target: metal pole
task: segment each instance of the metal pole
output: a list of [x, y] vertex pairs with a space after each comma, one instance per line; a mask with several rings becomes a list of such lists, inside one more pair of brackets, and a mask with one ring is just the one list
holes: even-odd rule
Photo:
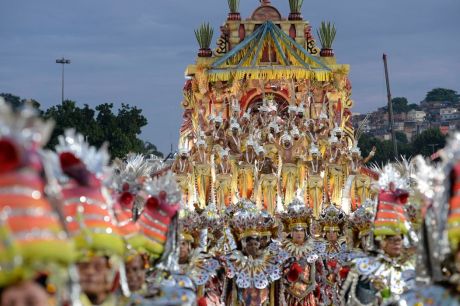
[[398, 156], [398, 151], [397, 144], [394, 127], [394, 123], [393, 110], [392, 105], [390, 88], [388, 71], [387, 62], [387, 58], [386, 54], [383, 54], [383, 58], [385, 73], [386, 83], [387, 89], [388, 107], [389, 117], [389, 121], [392, 137], [393, 146], [394, 150], [394, 155], [396, 159]]
[[61, 103], [65, 102], [64, 101], [64, 69], [65, 64], [69, 64], [72, 62], [68, 59], [65, 59], [63, 56], [61, 59], [57, 59], [56, 62], [57, 63], [62, 65], [62, 69], [61, 92]]
[[62, 88], [61, 99], [61, 103], [65, 102], [64, 101], [64, 65], [66, 64], [62, 63]]

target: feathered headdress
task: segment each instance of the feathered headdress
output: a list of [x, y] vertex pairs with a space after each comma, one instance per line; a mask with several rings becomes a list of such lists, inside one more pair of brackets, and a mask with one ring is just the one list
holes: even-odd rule
[[304, 228], [304, 229], [308, 228], [311, 221], [312, 216], [312, 212], [311, 208], [307, 207], [300, 199], [295, 198], [288, 206], [286, 211], [281, 214], [281, 219], [283, 223], [285, 230], [289, 232], [296, 228]]
[[69, 240], [60, 213], [61, 207], [44, 194], [46, 183], [41, 174], [43, 162], [38, 153], [49, 137], [53, 124], [49, 122], [42, 121], [32, 106], [28, 105], [16, 112], [0, 98], [0, 264], [0, 288], [22, 279], [34, 278], [37, 272], [47, 271], [54, 266], [65, 266], [71, 263], [75, 258], [75, 251], [73, 243]]
[[319, 221], [323, 229], [323, 232], [333, 231], [338, 232], [342, 231], [345, 225], [347, 224], [348, 218], [345, 212], [341, 209], [332, 204], [330, 204], [320, 212]]
[[113, 201], [102, 180], [111, 176], [111, 169], [108, 165], [110, 158], [105, 145], [98, 149], [88, 144], [82, 135], [72, 129], [65, 131], [64, 136], [59, 137], [59, 143], [56, 148], [56, 154], [48, 152], [49, 159], [55, 162], [55, 173], [61, 172], [59, 176], [63, 179], [62, 192], [63, 210], [68, 229], [75, 242], [82, 258], [91, 252], [105, 255], [124, 255], [125, 247], [113, 210]]
[[379, 176], [378, 184], [380, 189], [378, 197], [378, 203], [375, 221], [374, 235], [378, 238], [382, 236], [406, 234], [409, 230], [407, 218], [404, 211], [404, 206], [407, 202], [409, 196], [407, 179], [403, 177], [393, 164], [388, 164], [383, 169]]

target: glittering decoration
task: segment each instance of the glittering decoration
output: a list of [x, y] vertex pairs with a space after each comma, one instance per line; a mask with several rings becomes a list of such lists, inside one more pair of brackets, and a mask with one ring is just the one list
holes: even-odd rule
[[388, 164], [383, 167], [379, 174], [379, 177], [378, 184], [381, 189], [389, 190], [392, 184], [393, 188], [400, 189], [406, 189], [409, 187], [408, 180], [404, 177], [401, 174], [393, 164]]
[[25, 103], [23, 107], [16, 112], [14, 112], [10, 105], [6, 103], [2, 97], [0, 97], [0, 137], [14, 139], [14, 141], [28, 148], [33, 147], [43, 147], [48, 141], [53, 129], [54, 125], [53, 121], [44, 121], [38, 117], [38, 111], [29, 103]]
[[284, 229], [291, 230], [298, 227], [308, 228], [311, 220], [312, 214], [312, 209], [308, 207], [299, 199], [295, 198], [288, 206], [286, 211], [281, 214], [281, 219], [284, 225]]
[[77, 133], [74, 129], [67, 129], [64, 134], [58, 137], [59, 142], [55, 149], [58, 154], [69, 153], [73, 154], [77, 158], [84, 164], [86, 169], [95, 175], [99, 179], [107, 178], [110, 169], [108, 166], [110, 158], [107, 148], [107, 144], [102, 145], [100, 149], [97, 149], [85, 141], [85, 137], [81, 134]]

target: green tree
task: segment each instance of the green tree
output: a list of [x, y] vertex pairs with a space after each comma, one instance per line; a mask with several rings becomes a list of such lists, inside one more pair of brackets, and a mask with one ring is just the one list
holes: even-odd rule
[[55, 121], [55, 127], [51, 138], [47, 146], [49, 148], [54, 148], [58, 142], [58, 136], [64, 134], [64, 130], [70, 128], [75, 128], [80, 133], [87, 137], [88, 142], [95, 145], [99, 145], [102, 143], [98, 140], [103, 136], [100, 135], [100, 130], [94, 118], [95, 111], [86, 104], [82, 107], [78, 107], [75, 101], [66, 100], [61, 104], [56, 105], [49, 108], [45, 111], [43, 116], [47, 119], [51, 119]]
[[446, 137], [441, 132], [438, 128], [433, 128], [423, 131], [422, 133], [415, 137], [412, 143], [413, 151], [412, 150], [413, 155], [421, 154], [425, 156], [429, 156], [445, 145]]
[[39, 112], [40, 114], [44, 113], [40, 110], [40, 106], [41, 106], [39, 102], [33, 99], [25, 100], [27, 99], [22, 99], [18, 96], [14, 95], [10, 93], [0, 93], [0, 96], [4, 98], [5, 101], [11, 105], [15, 109], [20, 107], [26, 102], [28, 102], [32, 104]]
[[14, 95], [10, 93], [0, 93], [0, 96], [4, 98], [5, 101], [12, 105], [13, 108], [16, 108], [22, 105], [21, 98], [18, 96]]
[[[392, 99], [393, 112], [396, 113], [405, 113], [409, 111], [414, 109], [418, 109], [418, 105], [413, 103], [411, 104], [410, 105], [406, 97], [396, 97]], [[383, 108], [386, 112], [387, 108], [388, 107], [384, 107]]]
[[406, 134], [402, 132], [398, 131], [396, 131], [395, 134], [396, 139], [398, 143], [404, 144], [408, 144], [408, 140]]
[[153, 145], [147, 147], [143, 140], [140, 139], [141, 130], [147, 123], [147, 119], [142, 114], [142, 110], [136, 107], [132, 107], [126, 104], [122, 104], [121, 108], [114, 114], [112, 103], [106, 103], [98, 105], [94, 109], [85, 104], [83, 107], [79, 107], [75, 101], [66, 100], [61, 104], [51, 107], [45, 111], [44, 117], [48, 119], [52, 119], [57, 122], [48, 146], [50, 148], [54, 148], [58, 141], [58, 136], [63, 134], [65, 129], [74, 128], [83, 135], [87, 137], [87, 141], [93, 145], [100, 146], [105, 142], [109, 142], [109, 151], [112, 157], [124, 157], [128, 152], [143, 153], [160, 154]]
[[429, 102], [438, 101], [447, 101], [453, 103], [458, 103], [460, 100], [460, 95], [455, 91], [451, 89], [441, 88], [435, 88], [428, 92], [425, 98], [425, 101]]
[[379, 164], [384, 164], [389, 161], [394, 160], [393, 147], [391, 141], [381, 140], [368, 134], [364, 134], [359, 138], [358, 145], [361, 150], [363, 158], [364, 157], [368, 156], [374, 145], [376, 147], [376, 151], [375, 155], [371, 161]]
[[113, 157], [122, 157], [131, 152], [145, 153], [144, 142], [137, 137], [140, 135], [142, 127], [147, 126], [147, 119], [142, 115], [142, 111], [136, 107], [132, 107], [126, 104], [122, 104], [122, 107], [119, 109], [117, 115], [112, 112], [113, 104], [109, 103], [105, 103], [97, 106], [96, 109], [98, 112], [96, 119], [97, 124], [101, 130], [101, 134], [102, 138], [98, 141], [107, 141], [112, 145], [110, 150]]
[[392, 99], [393, 112], [396, 113], [404, 113], [408, 111], [409, 109], [408, 104], [408, 100], [404, 97], [396, 97]]

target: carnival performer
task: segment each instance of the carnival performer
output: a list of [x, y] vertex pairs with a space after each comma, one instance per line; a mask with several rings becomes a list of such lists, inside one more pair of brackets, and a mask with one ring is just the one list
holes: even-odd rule
[[329, 143], [330, 147], [326, 155], [327, 165], [326, 167], [327, 171], [327, 188], [331, 202], [335, 203], [338, 205], [342, 205], [342, 193], [345, 182], [345, 179], [347, 175], [347, 171], [345, 161], [345, 157], [341, 148], [338, 138], [332, 135], [329, 139]]
[[[206, 301], [206, 305], [212, 305], [219, 306], [223, 305], [222, 298], [222, 282], [218, 275], [220, 264], [207, 250], [207, 222], [216, 217], [210, 215], [217, 212], [211, 203], [202, 213], [201, 215], [195, 212], [189, 211], [183, 211], [184, 215], [180, 220], [180, 224], [181, 232], [180, 236], [179, 257], [180, 272], [185, 275], [189, 276], [197, 287], [197, 298]], [[207, 209], [212, 206], [212, 209]]]
[[200, 138], [196, 143], [198, 147], [197, 151], [193, 154], [192, 158], [194, 169], [195, 184], [195, 188], [197, 195], [197, 201], [200, 207], [202, 208], [206, 207], [207, 203], [210, 199], [211, 191], [211, 164], [210, 166], [211, 159], [206, 149], [206, 144], [204, 140]]
[[265, 150], [267, 156], [271, 156], [272, 160], [277, 160], [279, 155], [278, 149], [276, 143], [280, 132], [280, 128], [278, 124], [273, 121], [268, 124], [268, 127], [262, 127], [261, 130], [261, 138], [260, 142], [263, 146]]
[[234, 190], [232, 187], [232, 165], [229, 159], [229, 149], [227, 148], [221, 150], [220, 155], [220, 162], [216, 166], [216, 204], [219, 209], [223, 209], [231, 203], [232, 199], [232, 191]]
[[[125, 250], [125, 245], [117, 227], [117, 223], [113, 216], [112, 204], [109, 192], [102, 180], [111, 175], [108, 163], [110, 158], [105, 146], [98, 150], [86, 143], [83, 136], [72, 130], [65, 130], [65, 135], [58, 138], [59, 142], [56, 148], [56, 153], [49, 152], [56, 162], [54, 171], [58, 174], [58, 178], [62, 183], [63, 214], [71, 235], [75, 241], [78, 249], [78, 259], [77, 263], [81, 288], [83, 293], [81, 297], [83, 305], [115, 305], [117, 297], [113, 289], [117, 287], [115, 276], [119, 270], [124, 269], [122, 260]], [[128, 291], [127, 284], [121, 287]]]
[[257, 175], [258, 173], [257, 188], [258, 191], [257, 196], [257, 202], [258, 206], [266, 210], [272, 214], [275, 212], [276, 204], [276, 200], [278, 185], [277, 169], [273, 162], [271, 158], [266, 156], [263, 148], [258, 146]]
[[362, 167], [371, 160], [374, 155], [376, 151], [376, 147], [374, 146], [366, 158], [362, 158], [360, 149], [355, 145], [351, 150], [351, 156], [349, 157], [350, 163], [350, 175], [348, 179], [353, 181], [351, 189], [352, 210], [354, 211], [356, 208], [370, 198], [371, 194], [371, 190], [372, 180], [369, 176], [362, 172]]
[[317, 300], [315, 296], [317, 287], [316, 279], [317, 275], [317, 266], [321, 269], [321, 262], [318, 255], [314, 252], [314, 246], [309, 238], [308, 231], [309, 226], [312, 216], [312, 210], [304, 205], [305, 204], [296, 198], [288, 206], [286, 211], [281, 216], [285, 231], [288, 236], [282, 243], [282, 247], [286, 255], [287, 260], [284, 263], [284, 276], [280, 284], [281, 288], [281, 305], [298, 306], [313, 306], [317, 305]]
[[205, 136], [208, 136], [211, 140], [212, 145], [210, 148], [211, 152], [218, 152], [224, 147], [226, 142], [225, 125], [223, 121], [223, 118], [221, 113], [220, 113], [215, 117], [214, 122], [214, 126], [212, 131]]
[[174, 161], [171, 170], [176, 174], [177, 182], [181, 189], [183, 197], [183, 202], [187, 205], [185, 206], [191, 205], [193, 194], [194, 196], [194, 185], [192, 184], [193, 180], [192, 176], [193, 172], [193, 167], [192, 162], [190, 159], [190, 155], [189, 150], [185, 147], [180, 147], [178, 155]]
[[181, 195], [179, 187], [172, 171], [168, 170], [161, 160], [156, 160], [152, 179], [145, 182], [141, 193], [145, 195], [146, 199], [143, 212], [138, 221], [142, 233], [144, 234], [148, 241], [146, 249], [152, 259], [156, 259], [154, 269], [147, 278], [147, 295], [143, 297], [148, 301], [143, 300], [139, 302], [135, 301], [134, 305], [140, 304], [153, 305], [184, 305], [191, 306], [196, 304], [196, 287], [190, 277], [181, 273], [179, 266], [179, 257], [180, 251], [178, 235], [179, 228], [178, 221], [178, 212], [180, 208]]
[[372, 224], [375, 217], [375, 205], [373, 200], [368, 199], [352, 213], [351, 213], [349, 218], [351, 229], [350, 227], [351, 234], [347, 258], [347, 261], [350, 261], [356, 258], [367, 257], [369, 253], [374, 248], [373, 236], [372, 232], [373, 228]]
[[[149, 256], [147, 252], [147, 238], [141, 234], [139, 224], [135, 223], [142, 211], [146, 199], [140, 195], [144, 182], [149, 180], [155, 166], [154, 163], [146, 159], [143, 155], [137, 154], [130, 154], [123, 160], [116, 160], [114, 170], [112, 187], [114, 202], [114, 213], [118, 223], [118, 230], [125, 240], [126, 251], [124, 255], [124, 261], [126, 269], [126, 276], [129, 289], [131, 293], [142, 294], [146, 294], [146, 273], [149, 266]], [[130, 299], [125, 299], [127, 303]]]
[[295, 159], [295, 154], [293, 154], [299, 144], [294, 144], [292, 138], [286, 130], [282, 136], [281, 136], [279, 145], [277, 144], [278, 151], [281, 157], [282, 164], [281, 173], [281, 189], [283, 201], [284, 204], [287, 205], [294, 199], [296, 190], [298, 186], [297, 167]]
[[307, 197], [309, 207], [312, 208], [314, 218], [318, 218], [322, 209], [323, 197], [324, 180], [321, 175], [325, 169], [324, 164], [320, 156], [320, 151], [314, 143], [312, 143], [309, 152], [310, 157], [307, 163], [307, 177], [308, 181], [306, 186], [307, 192], [305, 193]]
[[242, 153], [242, 148], [241, 129], [239, 124], [236, 121], [230, 124], [230, 135], [227, 135], [226, 142], [226, 147], [223, 149], [227, 148], [229, 152], [229, 156], [231, 164], [231, 190], [233, 191], [231, 195], [231, 200], [234, 204], [237, 200], [236, 190], [238, 190], [238, 161], [240, 160]]
[[58, 200], [59, 188], [50, 176], [46, 182], [41, 174], [44, 168], [49, 175], [47, 163], [40, 157], [39, 152], [47, 142], [51, 134], [53, 124], [48, 121], [42, 121], [32, 105], [26, 104], [16, 112], [0, 98], [0, 262], [0, 305], [34, 305], [43, 306], [64, 303], [78, 303], [78, 292], [77, 288], [67, 286], [72, 280], [72, 269], [75, 258], [75, 247], [65, 230]]
[[281, 273], [276, 254], [269, 250], [260, 248], [260, 215], [255, 205], [249, 202], [243, 205], [233, 214], [232, 221], [232, 228], [238, 240], [240, 245], [239, 249], [226, 256], [225, 264], [227, 277], [231, 279], [231, 283], [226, 294], [226, 305], [242, 305], [246, 306], [275, 305], [275, 289], [274, 282], [281, 278]]
[[460, 230], [457, 211], [460, 202], [458, 192], [460, 184], [460, 152], [459, 148], [460, 142], [460, 133], [451, 134], [440, 154], [441, 160], [438, 164], [428, 164], [423, 156], [417, 156], [412, 160], [415, 170], [412, 177], [415, 183], [415, 189], [421, 195], [418, 210], [424, 212], [419, 233], [421, 237], [417, 253], [417, 278], [420, 284], [415, 288], [403, 294], [395, 305], [401, 306], [405, 305], [410, 306], [426, 305], [455, 306], [460, 305], [460, 267]]
[[266, 249], [273, 250], [275, 254], [280, 254], [281, 244], [278, 239], [278, 235], [279, 225], [275, 217], [269, 213], [265, 210], [260, 210], [260, 226], [261, 230], [260, 235], [260, 249]]
[[315, 121], [312, 119], [307, 119], [304, 124], [306, 128], [306, 140], [307, 140], [309, 145], [312, 145], [310, 144], [314, 143], [316, 144], [318, 141], [318, 139], [315, 126]]
[[225, 275], [224, 270], [220, 262], [220, 258], [230, 250], [234, 248], [223, 242], [230, 231], [226, 228], [222, 227], [223, 218], [220, 216], [216, 206], [210, 203], [201, 214], [201, 227], [206, 233], [206, 252], [204, 257], [206, 261], [205, 269], [202, 269], [200, 274], [203, 283], [202, 287], [198, 287], [198, 297], [203, 297], [206, 301], [206, 305], [213, 306], [220, 306], [224, 305], [223, 292], [225, 281]]
[[409, 195], [406, 190], [407, 186], [406, 179], [401, 177], [393, 165], [389, 164], [385, 167], [380, 175], [379, 182], [380, 191], [379, 192], [378, 203], [374, 225], [374, 235], [377, 242], [378, 251], [376, 255], [354, 259], [352, 268], [342, 288], [342, 296], [348, 305], [373, 305], [388, 304], [398, 300], [401, 295], [415, 285], [415, 272], [413, 262], [402, 256], [403, 240], [408, 231], [408, 224], [403, 207], [406, 203]]
[[246, 149], [241, 158], [238, 164], [238, 184], [239, 198], [252, 199], [254, 189], [255, 169], [255, 163], [257, 155], [254, 149], [255, 144], [252, 138], [248, 138], [246, 145]]
[[322, 240], [319, 240], [317, 245], [316, 250], [322, 261], [323, 266], [323, 270], [321, 274], [320, 289], [320, 299], [321, 305], [342, 305], [339, 293], [341, 285], [349, 270], [346, 266], [347, 252], [347, 247], [345, 233], [348, 218], [344, 211], [332, 203], [323, 209], [319, 218], [319, 222], [321, 226], [323, 235]]
[[316, 137], [318, 142], [319, 148], [323, 157], [326, 155], [327, 149], [329, 146], [329, 142], [328, 140], [331, 128], [330, 127], [329, 120], [325, 110], [322, 110], [317, 121]]
[[226, 143], [226, 147], [228, 147], [230, 151], [231, 156], [235, 158], [235, 159], [239, 159], [241, 154], [241, 138], [240, 133], [241, 129], [238, 123], [237, 122], [233, 122], [230, 126], [230, 135], [227, 136]]

